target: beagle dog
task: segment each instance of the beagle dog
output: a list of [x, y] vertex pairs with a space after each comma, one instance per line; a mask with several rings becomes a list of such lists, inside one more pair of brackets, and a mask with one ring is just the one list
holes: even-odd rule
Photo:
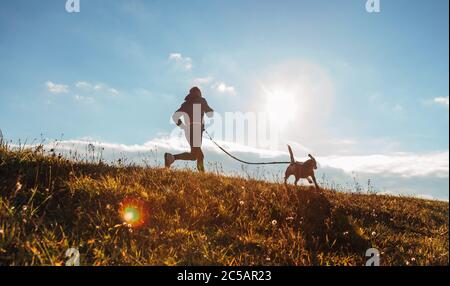
[[319, 188], [313, 171], [317, 169], [317, 163], [314, 157], [310, 154], [307, 155], [310, 159], [304, 162], [299, 162], [295, 160], [291, 147], [288, 145], [290, 155], [291, 163], [287, 168], [285, 174], [285, 185], [287, 185], [287, 181], [290, 176], [294, 175], [295, 179], [295, 186], [300, 179], [307, 179], [310, 184], [314, 183], [317, 191]]

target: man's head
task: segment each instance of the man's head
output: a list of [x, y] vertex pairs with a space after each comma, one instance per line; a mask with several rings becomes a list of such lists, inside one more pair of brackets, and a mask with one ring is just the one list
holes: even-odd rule
[[194, 87], [190, 89], [189, 93], [192, 95], [201, 97], [202, 95], [201, 91], [198, 87]]

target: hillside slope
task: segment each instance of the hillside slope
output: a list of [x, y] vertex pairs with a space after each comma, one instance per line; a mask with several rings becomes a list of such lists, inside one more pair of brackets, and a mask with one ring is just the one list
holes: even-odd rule
[[[13, 151], [2, 145], [0, 151], [0, 265], [65, 265], [65, 251], [72, 246], [80, 251], [82, 265], [364, 265], [366, 249], [373, 247], [381, 251], [381, 265], [449, 265], [448, 203], [387, 196], [339, 193], [331, 190], [316, 191], [310, 188], [290, 186], [288, 190], [282, 185], [258, 181], [181, 171], [133, 167], [114, 167], [101, 164], [78, 163], [45, 154], [42, 149]], [[127, 209], [134, 206], [130, 215]]]

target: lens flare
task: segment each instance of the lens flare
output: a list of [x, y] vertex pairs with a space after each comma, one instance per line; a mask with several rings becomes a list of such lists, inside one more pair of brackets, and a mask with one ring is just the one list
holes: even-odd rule
[[120, 205], [120, 211], [119, 209], [120, 216], [124, 223], [125, 223], [132, 227], [137, 227], [141, 226], [146, 222], [147, 214], [147, 208], [145, 207], [145, 203], [139, 200], [127, 198]]

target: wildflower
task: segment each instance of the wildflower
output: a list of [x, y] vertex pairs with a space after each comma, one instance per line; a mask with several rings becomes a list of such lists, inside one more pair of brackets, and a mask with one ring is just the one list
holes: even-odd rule
[[28, 208], [25, 204], [22, 208], [22, 209], [24, 212], [27, 211]]
[[130, 228], [128, 229], [129, 233], [132, 233], [134, 231], [132, 230], [134, 229]]
[[277, 220], [273, 220], [272, 223], [273, 226], [276, 226], [277, 224]]
[[106, 207], [106, 209], [110, 210], [111, 209], [111, 205], [109, 204], [107, 204]]
[[266, 257], [266, 261], [271, 261], [271, 258], [270, 257]]
[[17, 192], [21, 190], [22, 189], [22, 185], [20, 181], [17, 181], [15, 188], [16, 193]]
[[413, 257], [412, 259], [411, 257], [411, 261], [414, 262], [417, 260]]
[[132, 228], [132, 225], [130, 224], [127, 225], [128, 228]]
[[376, 234], [376, 232], [374, 231], [370, 234], [373, 236], [377, 235]]
[[347, 236], [349, 233], [349, 231], [346, 231], [342, 234], [345, 236]]
[[244, 202], [244, 201], [241, 200], [239, 203], [242, 207], [245, 203]]
[[288, 217], [287, 216], [286, 221], [293, 221], [294, 219], [294, 217], [290, 216], [292, 217]]

